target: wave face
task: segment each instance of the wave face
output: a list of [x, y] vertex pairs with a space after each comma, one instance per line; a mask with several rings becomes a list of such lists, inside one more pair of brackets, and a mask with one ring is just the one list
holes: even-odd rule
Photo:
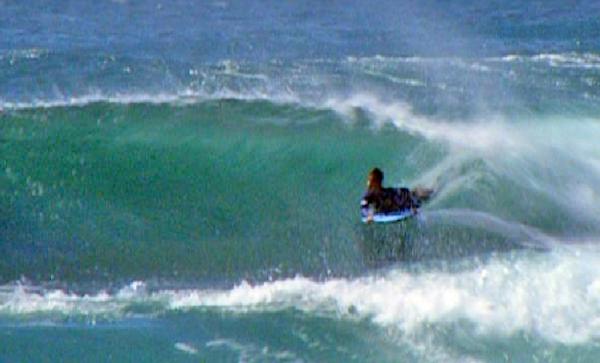
[[[546, 2], [543, 8], [518, 2], [494, 3], [380, 2], [376, 4], [284, 4], [276, 3], [119, 1], [94, 4], [60, 1], [50, 4], [35, 1], [28, 5], [0, 4], [0, 196], [0, 361], [324, 361], [431, 362], [568, 361], [594, 362], [599, 355], [600, 327], [600, 146], [600, 53], [596, 5]], [[358, 202], [364, 190], [366, 173], [374, 166], [383, 168], [387, 185], [432, 186], [437, 192], [414, 219], [398, 224], [371, 227], [359, 223]]]

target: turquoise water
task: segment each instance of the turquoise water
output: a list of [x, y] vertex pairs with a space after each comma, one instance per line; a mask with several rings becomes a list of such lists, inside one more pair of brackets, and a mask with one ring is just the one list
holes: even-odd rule
[[[0, 361], [92, 361], [393, 362], [402, 361], [445, 362], [595, 362], [600, 353], [600, 193], [599, 107], [600, 59], [598, 8], [593, 2], [562, 4], [397, 2], [333, 4], [143, 2], [62, 2], [0, 3]], [[434, 187], [437, 193], [416, 218], [395, 225], [360, 225], [358, 207], [368, 171], [375, 165], [385, 170], [387, 184]]]

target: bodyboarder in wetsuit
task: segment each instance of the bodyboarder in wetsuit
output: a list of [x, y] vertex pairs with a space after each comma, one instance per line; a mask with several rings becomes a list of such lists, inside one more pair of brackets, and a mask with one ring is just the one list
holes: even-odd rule
[[361, 212], [362, 216], [367, 218], [367, 222], [372, 222], [374, 214], [379, 213], [385, 214], [410, 209], [415, 213], [421, 202], [429, 198], [433, 191], [429, 189], [418, 188], [411, 191], [407, 188], [384, 188], [382, 184], [384, 176], [383, 172], [379, 168], [375, 168], [368, 174], [368, 189], [361, 201]]

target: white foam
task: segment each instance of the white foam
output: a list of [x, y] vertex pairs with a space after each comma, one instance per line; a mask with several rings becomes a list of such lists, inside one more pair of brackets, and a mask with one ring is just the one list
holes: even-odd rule
[[600, 67], [600, 54], [590, 53], [585, 53], [567, 52], [565, 53], [543, 53], [530, 55], [512, 54], [500, 57], [491, 57], [486, 59], [486, 61], [512, 63], [516, 62], [521, 63], [527, 62], [542, 63], [555, 67], [576, 68], [589, 68], [594, 69]]
[[96, 314], [111, 313], [118, 309], [121, 304], [116, 301], [114, 297], [104, 292], [93, 295], [79, 295], [66, 293], [61, 290], [39, 291], [39, 288], [17, 285], [15, 286], [5, 286], [0, 289], [0, 314], [19, 315], [46, 313], [54, 312], [64, 314]]
[[219, 70], [214, 73], [238, 78], [254, 79], [256, 80], [267, 81], [270, 79], [267, 75], [259, 73], [249, 73], [241, 71], [240, 66], [238, 63], [232, 60], [223, 60], [217, 64]]
[[301, 361], [294, 353], [286, 350], [281, 351], [272, 349], [267, 346], [260, 347], [249, 343], [241, 343], [233, 339], [216, 339], [206, 343], [205, 346], [210, 349], [226, 349], [234, 352], [238, 354], [238, 362], [265, 361], [292, 361], [296, 362]]
[[[582, 119], [551, 118], [528, 120], [508, 120], [505, 116], [493, 115], [471, 120], [447, 120], [416, 114], [410, 105], [400, 102], [386, 102], [371, 94], [359, 93], [346, 98], [331, 98], [325, 101], [323, 106], [334, 110], [348, 120], [355, 120], [357, 109], [369, 115], [376, 127], [390, 124], [407, 133], [448, 147], [448, 157], [430, 171], [425, 171], [416, 183], [424, 185], [434, 185], [453, 169], [461, 170], [461, 165], [477, 160], [485, 165], [485, 169], [472, 171], [470, 175], [458, 175], [453, 182], [455, 190], [464, 190], [464, 184], [486, 176], [507, 178], [520, 188], [531, 188], [554, 202], [557, 209], [568, 211], [571, 216], [580, 217], [588, 223], [600, 221], [599, 195], [594, 191], [600, 183], [600, 150], [597, 139], [600, 134], [600, 121], [593, 119]], [[439, 196], [448, 194], [451, 190], [441, 190], [436, 200], [443, 201]]]
[[448, 145], [481, 151], [492, 150], [503, 148], [515, 151], [528, 145], [524, 140], [505, 123], [501, 122], [500, 117], [490, 117], [480, 122], [452, 122], [441, 119], [433, 119], [414, 113], [410, 105], [400, 102], [384, 102], [372, 94], [360, 93], [347, 98], [331, 98], [324, 102], [324, 107], [330, 108], [349, 118], [353, 118], [356, 109], [361, 109], [371, 115], [376, 125], [380, 127], [387, 123], [391, 123], [398, 128], [411, 134], [435, 141], [447, 143]]
[[374, 55], [376, 56], [356, 57], [350, 57], [346, 58], [346, 62], [353, 64], [372, 64], [376, 63], [381, 64], [392, 64], [405, 63], [420, 64], [447, 63], [449, 64], [458, 62], [464, 60], [458, 57], [437, 57], [415, 56], [394, 56]]
[[515, 63], [536, 63], [548, 65], [552, 67], [595, 69], [600, 68], [600, 54], [588, 52], [581, 53], [575, 52], [566, 52], [564, 53], [515, 54], [508, 54], [503, 56], [485, 57], [481, 58], [475, 57], [431, 57], [411, 56], [405, 57], [383, 56], [380, 55], [367, 57], [347, 57], [346, 62], [350, 64], [369, 65], [379, 65], [384, 66], [398, 64], [418, 64], [426, 66], [431, 65], [444, 65], [457, 67], [482, 72], [488, 72], [493, 69], [489, 66], [499, 62], [508, 64]]
[[432, 211], [424, 211], [418, 216], [425, 222], [448, 223], [452, 224], [484, 229], [488, 232], [492, 232], [520, 242], [524, 246], [547, 249], [556, 247], [556, 242], [552, 237], [533, 227], [516, 222], [504, 220], [491, 214], [479, 211], [464, 209], [439, 209]]
[[[35, 100], [27, 102], [22, 102], [6, 101], [0, 102], [0, 111], [5, 110], [15, 110], [39, 108], [51, 108], [73, 106], [83, 106], [94, 103], [103, 102], [123, 104], [142, 103], [142, 102], [156, 104], [177, 102], [184, 99], [185, 93], [179, 94], [122, 94], [106, 95], [99, 93], [93, 93], [82, 96], [60, 98], [52, 100]], [[187, 97], [193, 97], [192, 94]]]
[[117, 93], [105, 94], [101, 92], [92, 92], [86, 95], [70, 97], [61, 97], [50, 100], [42, 100], [44, 99], [23, 102], [0, 100], [0, 111], [9, 110], [19, 110], [41, 108], [50, 108], [80, 106], [85, 106], [90, 104], [103, 102], [115, 104], [138, 104], [142, 103], [155, 104], [163, 104], [186, 105], [225, 99], [233, 99], [245, 101], [267, 101], [280, 104], [293, 103], [298, 103], [299, 99], [293, 93], [280, 93], [276, 95], [272, 95], [258, 90], [246, 92], [240, 92], [228, 89], [224, 89], [216, 91], [210, 93], [196, 90], [190, 88], [186, 88], [177, 92], [169, 93]]
[[540, 54], [531, 57], [531, 60], [545, 62], [551, 66], [562, 67], [591, 68], [596, 68], [600, 67], [600, 55], [589, 53], [585, 53], [581, 54], [577, 53], [562, 53], [560, 54]]
[[41, 57], [45, 56], [50, 52], [46, 49], [40, 48], [31, 48], [27, 49], [22, 49], [12, 50], [5, 52], [0, 53], [0, 60], [9, 59], [10, 65], [14, 64], [17, 60], [24, 59], [32, 60], [41, 58]]
[[570, 344], [581, 343], [600, 337], [600, 255], [595, 247], [591, 250], [582, 250], [554, 252], [516, 261], [498, 260], [470, 271], [455, 273], [430, 272], [416, 275], [396, 270], [384, 276], [374, 276], [352, 280], [340, 279], [318, 282], [301, 277], [254, 286], [244, 283], [229, 291], [178, 293], [176, 298], [171, 298], [171, 307], [176, 309], [203, 306], [221, 307], [238, 311], [272, 309], [292, 307], [310, 312], [332, 313], [339, 316], [367, 318], [382, 326], [399, 328], [405, 331], [412, 331], [430, 323], [444, 324], [465, 321], [471, 323], [479, 334], [512, 334], [518, 331], [537, 334], [549, 340]]
[[194, 355], [198, 353], [198, 350], [190, 344], [189, 343], [179, 342], [178, 342], [173, 346], [177, 349], [188, 354]]
[[270, 311], [293, 308], [311, 314], [331, 316], [343, 319], [367, 319], [382, 327], [398, 329], [407, 333], [416, 332], [431, 324], [444, 324], [467, 323], [476, 335], [510, 335], [519, 332], [535, 335], [547, 340], [567, 344], [579, 344], [600, 339], [600, 250], [597, 245], [583, 246], [578, 245], [536, 254], [524, 251], [519, 258], [498, 258], [471, 270], [456, 272], [435, 271], [412, 273], [397, 269], [381, 274], [352, 279], [339, 278], [321, 281], [300, 277], [254, 285], [244, 282], [230, 290], [166, 290], [147, 292], [143, 284], [137, 283], [112, 296], [102, 291], [96, 295], [79, 295], [65, 293], [59, 290], [34, 290], [22, 286], [2, 288], [0, 292], [0, 315], [25, 316], [47, 313], [122, 316], [127, 314], [133, 304], [146, 303], [160, 306], [161, 310], [183, 310], [199, 308], [222, 309], [236, 313]]
[[404, 78], [392, 75], [384, 72], [380, 72], [371, 70], [364, 70], [364, 73], [371, 75], [375, 77], [384, 79], [395, 84], [406, 85], [413, 87], [424, 87], [427, 85], [422, 81], [417, 79], [411, 78]]

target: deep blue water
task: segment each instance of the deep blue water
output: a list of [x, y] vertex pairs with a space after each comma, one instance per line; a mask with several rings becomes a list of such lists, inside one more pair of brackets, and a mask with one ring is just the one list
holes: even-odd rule
[[[185, 1], [0, 1], [0, 361], [139, 361], [450, 362], [595, 362], [600, 354], [600, 54], [600, 4], [592, 1], [381, 1], [377, 2]], [[357, 209], [368, 171], [376, 165], [386, 172], [386, 184], [434, 187], [437, 193], [416, 218], [396, 225], [361, 226]]]

